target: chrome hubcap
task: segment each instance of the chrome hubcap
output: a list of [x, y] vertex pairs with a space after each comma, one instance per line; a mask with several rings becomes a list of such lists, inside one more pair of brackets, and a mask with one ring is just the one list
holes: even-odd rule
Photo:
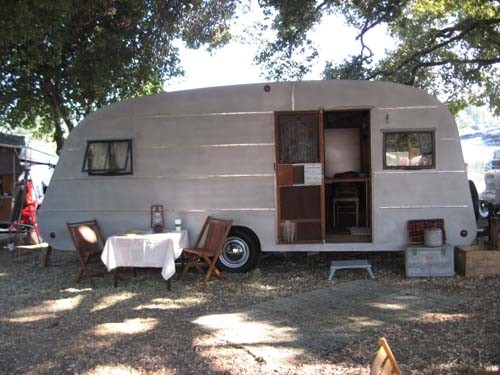
[[222, 253], [220, 259], [221, 263], [225, 266], [229, 268], [237, 268], [242, 266], [248, 261], [250, 253], [247, 243], [238, 237], [229, 237], [226, 241], [223, 246]]

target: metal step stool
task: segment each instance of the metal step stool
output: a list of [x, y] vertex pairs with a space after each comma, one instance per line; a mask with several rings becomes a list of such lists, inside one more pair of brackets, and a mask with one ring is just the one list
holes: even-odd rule
[[332, 260], [328, 279], [331, 281], [334, 277], [336, 271], [340, 269], [366, 269], [371, 279], [375, 279], [374, 275], [372, 271], [371, 264], [365, 259], [361, 260], [353, 260], [333, 261]]

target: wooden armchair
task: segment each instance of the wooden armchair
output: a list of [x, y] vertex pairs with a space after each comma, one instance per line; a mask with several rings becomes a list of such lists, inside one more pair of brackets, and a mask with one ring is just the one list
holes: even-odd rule
[[80, 259], [80, 270], [76, 282], [79, 283], [83, 275], [87, 275], [92, 286], [95, 286], [87, 267], [90, 259], [96, 255], [100, 255], [103, 249], [105, 241], [101, 230], [96, 220], [92, 220], [90, 221], [78, 222], [66, 224], [72, 240]]
[[[183, 277], [192, 266], [204, 275], [202, 281], [207, 282], [210, 278], [213, 271], [219, 279], [223, 278], [220, 270], [216, 267], [216, 263], [222, 251], [222, 247], [227, 237], [233, 222], [232, 220], [221, 220], [208, 216], [205, 222], [193, 248], [183, 248], [183, 254], [186, 258], [186, 263], [180, 277]], [[205, 271], [202, 266], [208, 266], [208, 269]], [[201, 244], [204, 239], [203, 246]]]
[[391, 350], [385, 338], [381, 337], [378, 342], [379, 349], [373, 362], [371, 368], [370, 375], [390, 375], [388, 374], [402, 375], [401, 371]]

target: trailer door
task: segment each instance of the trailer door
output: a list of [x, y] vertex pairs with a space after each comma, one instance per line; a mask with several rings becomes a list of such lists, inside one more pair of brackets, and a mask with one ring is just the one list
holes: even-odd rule
[[322, 242], [325, 237], [325, 216], [323, 171], [324, 165], [322, 111], [309, 111], [307, 112], [275, 112], [276, 183], [277, 187], [277, 223], [278, 243], [305, 243]]

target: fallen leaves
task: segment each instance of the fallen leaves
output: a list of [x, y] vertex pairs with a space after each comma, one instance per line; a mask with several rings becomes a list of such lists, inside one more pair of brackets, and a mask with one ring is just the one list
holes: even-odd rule
[[[26, 253], [20, 260], [0, 249], [0, 336], [0, 373], [37, 375], [65, 373], [94, 375], [101, 374], [255, 374], [259, 373], [288, 374], [367, 374], [377, 348], [377, 339], [382, 336], [386, 337], [404, 374], [447, 374], [492, 373], [500, 371], [500, 277], [468, 279], [462, 277], [409, 279], [404, 276], [404, 258], [398, 254], [362, 255], [372, 262], [377, 282], [388, 283], [397, 287], [457, 297], [464, 301], [460, 305], [418, 316], [406, 323], [373, 328], [368, 335], [322, 357], [275, 370], [258, 356], [252, 356], [244, 347], [230, 346], [214, 340], [210, 333], [190, 322], [199, 316], [229, 312], [269, 300], [332, 286], [327, 279], [330, 259], [341, 259], [337, 254], [322, 254], [307, 258], [305, 254], [264, 255], [257, 269], [246, 274], [225, 274], [225, 281], [214, 280], [205, 285], [199, 282], [199, 275], [189, 274], [184, 281], [174, 280], [169, 292], [158, 270], [141, 270], [136, 278], [129, 275], [114, 289], [111, 274], [96, 279], [97, 288], [91, 289], [86, 281], [75, 285], [74, 278], [78, 270], [78, 259], [74, 253], [54, 252], [49, 268], [33, 267], [32, 254]], [[336, 284], [368, 278], [364, 269], [336, 272]], [[398, 304], [386, 303], [379, 308], [398, 309]]]

